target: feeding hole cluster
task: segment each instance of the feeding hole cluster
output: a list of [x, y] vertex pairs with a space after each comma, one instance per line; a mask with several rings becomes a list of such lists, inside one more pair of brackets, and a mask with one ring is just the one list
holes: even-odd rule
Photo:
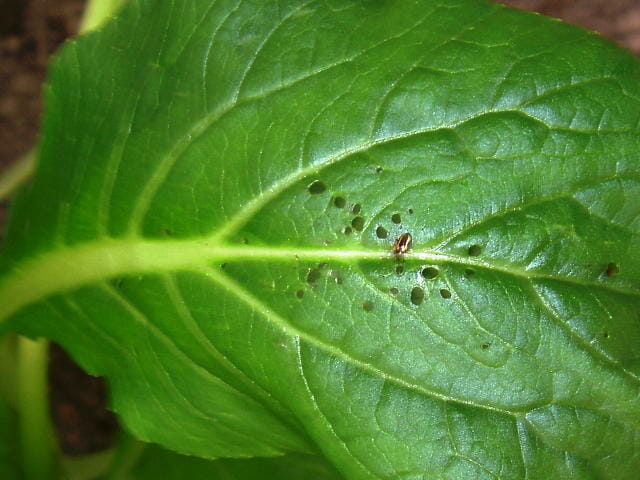
[[[362, 232], [365, 227], [365, 218], [360, 214], [363, 206], [359, 203], [354, 203], [349, 206], [348, 213], [353, 216], [348, 224], [342, 228], [341, 232], [345, 235], [350, 235], [354, 232]], [[406, 232], [397, 237], [392, 249], [399, 261], [403, 261], [403, 254], [410, 250], [412, 241], [410, 233]], [[425, 284], [421, 283], [412, 287], [409, 294], [409, 300], [413, 305], [418, 306], [424, 303], [426, 295], [425, 290]], [[434, 281], [440, 277], [440, 268], [433, 266], [427, 266], [418, 271], [423, 280]], [[322, 266], [310, 268], [306, 275], [306, 282], [309, 287], [314, 287], [322, 275], [321, 270]], [[306, 187], [310, 195], [317, 195], [325, 192], [328, 188], [322, 180], [315, 180]], [[479, 257], [483, 252], [482, 246], [478, 244], [471, 244], [466, 247], [466, 252], [469, 257]], [[331, 198], [331, 204], [338, 209], [344, 209], [349, 204], [344, 196], [337, 195]], [[382, 240], [388, 239], [390, 234], [388, 226], [378, 225], [375, 229], [375, 236]], [[402, 225], [402, 214], [397, 211], [390, 215], [390, 222], [395, 225]], [[619, 271], [616, 264], [608, 264], [604, 273], [608, 276], [616, 275]], [[452, 299], [452, 292], [447, 288], [436, 289], [442, 299]], [[328, 277], [338, 284], [342, 284], [342, 279], [336, 270], [331, 270]], [[363, 300], [362, 307], [365, 312], [372, 312], [375, 304], [370, 300]], [[405, 266], [401, 263], [394, 266], [395, 274], [399, 276], [405, 273]], [[475, 275], [475, 270], [467, 267], [464, 271], [464, 277], [469, 278]], [[397, 287], [389, 287], [388, 294], [396, 297], [400, 292]], [[304, 298], [304, 290], [297, 290], [295, 294], [297, 298]], [[383, 172], [383, 167], [377, 166], [374, 172], [379, 173]], [[413, 208], [407, 208], [406, 213], [410, 215], [414, 214]], [[489, 348], [490, 343], [483, 343], [480, 348], [485, 349]], [[603, 337], [607, 338], [608, 334], [604, 333]]]

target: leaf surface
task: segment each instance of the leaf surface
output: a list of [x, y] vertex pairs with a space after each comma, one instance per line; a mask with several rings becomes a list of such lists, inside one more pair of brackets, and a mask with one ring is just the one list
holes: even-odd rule
[[319, 459], [309, 455], [288, 455], [284, 457], [247, 459], [221, 459], [213, 461], [181, 455], [175, 453], [156, 446], [148, 446], [129, 472], [127, 478], [133, 480], [153, 480], [160, 478], [171, 480], [178, 480], [186, 478], [196, 479], [251, 480], [262, 478], [277, 480], [342, 480], [339, 476]]
[[[274, 456], [289, 452], [320, 452], [348, 479], [635, 479], [640, 463], [640, 69], [637, 59], [595, 35], [548, 19], [477, 0], [403, 2], [323, 1], [139, 1], [132, 1], [114, 23], [67, 46], [52, 67], [39, 166], [35, 178], [14, 204], [9, 234], [0, 263], [0, 328], [51, 337], [65, 346], [90, 371], [110, 378], [114, 407], [138, 436], [184, 453], [206, 457]], [[394, 243], [407, 232], [413, 241], [405, 254], [393, 254]]]

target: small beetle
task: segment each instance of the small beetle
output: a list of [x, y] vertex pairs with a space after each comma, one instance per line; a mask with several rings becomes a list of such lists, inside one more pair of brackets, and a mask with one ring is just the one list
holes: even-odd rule
[[412, 243], [412, 237], [410, 233], [406, 232], [396, 238], [393, 248], [393, 252], [397, 255], [401, 255], [409, 251], [411, 247]]

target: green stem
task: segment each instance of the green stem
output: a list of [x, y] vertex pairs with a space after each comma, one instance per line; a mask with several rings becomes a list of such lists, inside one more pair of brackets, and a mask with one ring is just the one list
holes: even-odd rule
[[17, 407], [16, 390], [16, 379], [17, 373], [16, 369], [17, 365], [16, 357], [17, 343], [18, 336], [14, 334], [7, 334], [0, 337], [0, 397], [9, 405], [13, 408]]
[[48, 395], [47, 369], [48, 365], [48, 341], [44, 339], [33, 341], [21, 336], [18, 341], [18, 368], [17, 391], [20, 435], [21, 459], [26, 480], [48, 480], [55, 478], [56, 468], [55, 464], [56, 444], [52, 426], [50, 422]]
[[86, 4], [79, 31], [81, 33], [85, 33], [98, 27], [105, 21], [115, 15], [116, 13], [124, 2], [124, 0], [89, 0]]
[[7, 169], [0, 178], [0, 201], [6, 199], [15, 189], [26, 181], [34, 170], [35, 165], [36, 153], [34, 149], [12, 164]]

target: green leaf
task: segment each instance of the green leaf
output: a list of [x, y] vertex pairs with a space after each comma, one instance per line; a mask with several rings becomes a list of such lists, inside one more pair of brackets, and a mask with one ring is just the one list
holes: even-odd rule
[[252, 480], [261, 478], [277, 480], [341, 480], [339, 476], [316, 457], [308, 455], [291, 455], [270, 459], [221, 459], [213, 461], [192, 457], [177, 454], [155, 446], [148, 446], [126, 478], [133, 480], [154, 480], [160, 478], [171, 480], [191, 479]]
[[368, 1], [166, 1], [132, 0], [116, 22], [67, 46], [52, 67], [37, 175], [15, 203], [1, 265], [0, 329], [47, 336], [63, 344], [91, 372], [109, 378], [114, 408], [136, 435], [183, 453], [206, 457], [276, 456], [289, 452], [319, 452], [348, 479], [388, 478], [461, 480], [547, 478], [635, 480], [640, 463], [640, 65], [635, 58], [590, 32], [480, 0]]

